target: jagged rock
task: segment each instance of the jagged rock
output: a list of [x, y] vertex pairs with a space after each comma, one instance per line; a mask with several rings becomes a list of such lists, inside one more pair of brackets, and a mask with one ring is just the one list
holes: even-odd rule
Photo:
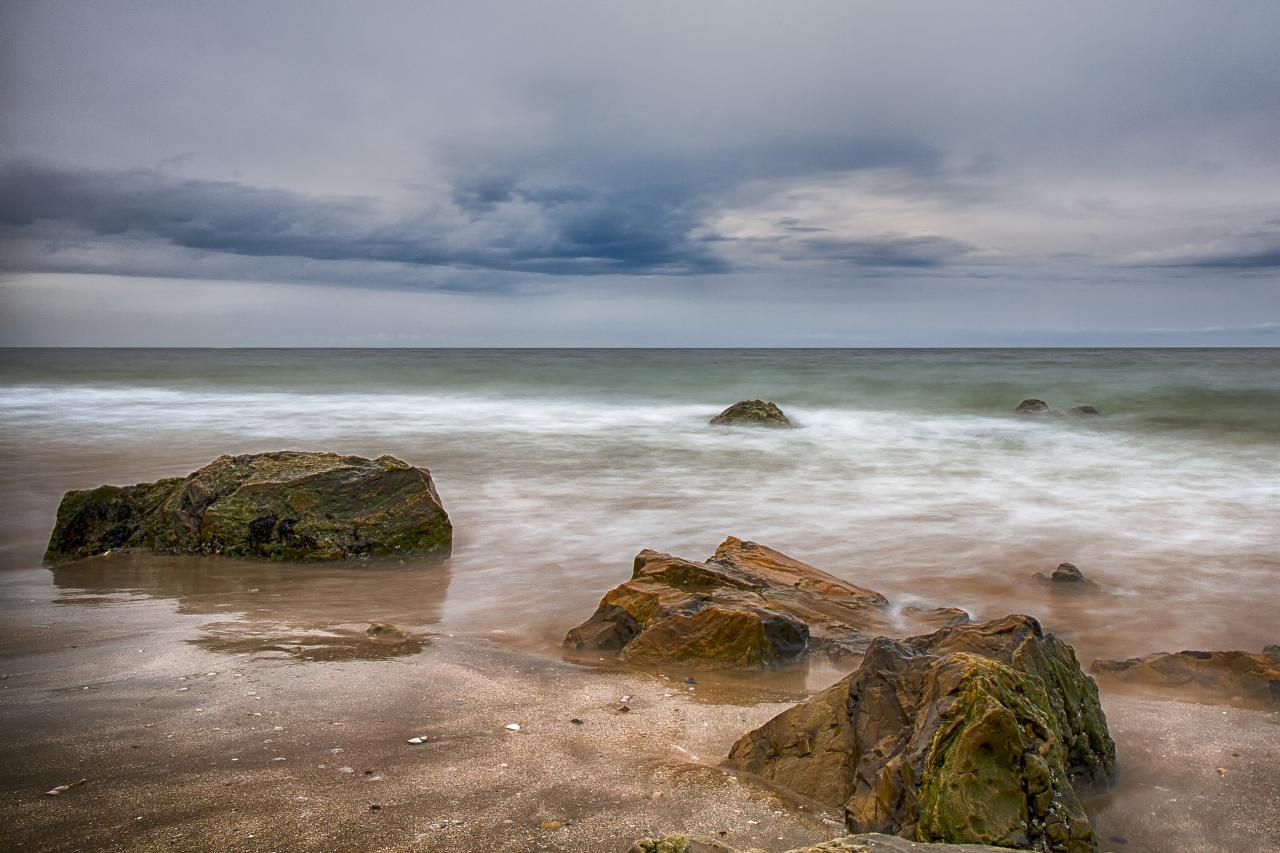
[[453, 530], [428, 472], [386, 455], [375, 460], [334, 454], [282, 451], [220, 458], [188, 476], [129, 486], [102, 486], [92, 490], [68, 492], [62, 500], [45, 557], [52, 561], [75, 559], [117, 548], [143, 548], [165, 553], [208, 554], [275, 560], [322, 560], [369, 554], [449, 553]]
[[1092, 590], [1099, 589], [1098, 583], [1086, 578], [1077, 566], [1071, 563], [1064, 563], [1058, 565], [1050, 575], [1039, 572], [1032, 574], [1032, 580], [1042, 584], [1047, 584], [1056, 589], [1073, 591]]
[[[1008, 849], [982, 845], [923, 844], [877, 833], [869, 833], [842, 837], [813, 845], [790, 849], [785, 853], [1007, 853]], [[660, 839], [648, 838], [638, 839], [628, 853], [765, 853], [757, 848], [737, 848], [712, 838], [681, 835], [670, 835]]]
[[780, 428], [787, 428], [792, 426], [791, 422], [778, 406], [773, 403], [760, 400], [751, 400], [735, 403], [709, 421], [714, 425], [733, 425], [762, 426]]
[[762, 545], [729, 536], [706, 562], [691, 561], [646, 549], [635, 557], [632, 578], [607, 593], [590, 619], [568, 632], [564, 645], [577, 650], [618, 650], [626, 660], [638, 663], [675, 663], [745, 667], [785, 663], [816, 649], [835, 656], [863, 651], [872, 636], [888, 629], [887, 600], [882, 594], [853, 585]]
[[786, 711], [736, 742], [727, 763], [830, 806], [843, 807], [850, 831], [890, 833], [923, 842], [965, 842], [1073, 853], [1092, 853], [1097, 849], [1092, 829], [1075, 790], [1108, 785], [1115, 772], [1115, 753], [1093, 681], [1082, 672], [1071, 647], [1044, 632], [1034, 618], [1016, 615], [980, 624], [952, 627], [902, 641], [874, 639], [858, 669], [822, 693]]
[[1089, 668], [1102, 679], [1124, 681], [1210, 695], [1228, 702], [1235, 701], [1272, 707], [1280, 703], [1280, 647], [1267, 646], [1261, 654], [1242, 651], [1182, 651], [1175, 653], [1155, 653], [1125, 660], [1094, 660]]
[[1015, 413], [1025, 415], [1033, 415], [1052, 414], [1053, 411], [1044, 400], [1032, 398], [1022, 400], [1014, 410]]
[[938, 607], [929, 609], [912, 606], [903, 608], [903, 614], [911, 618], [921, 627], [939, 628], [968, 624], [973, 620], [966, 610], [954, 607]]

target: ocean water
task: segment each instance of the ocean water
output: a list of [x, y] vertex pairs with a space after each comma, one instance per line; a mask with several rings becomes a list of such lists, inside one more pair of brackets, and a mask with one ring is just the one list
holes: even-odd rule
[[[289, 448], [399, 457], [431, 470], [456, 529], [454, 555], [443, 565], [271, 569], [238, 579], [203, 570], [209, 583], [324, 589], [323, 606], [308, 602], [310, 622], [359, 623], [392, 608], [401, 620], [503, 639], [553, 654], [566, 629], [587, 617], [604, 591], [629, 576], [632, 555], [646, 547], [702, 559], [728, 534], [762, 542], [908, 604], [955, 605], [981, 617], [1031, 612], [1089, 656], [1124, 656], [1177, 648], [1257, 648], [1280, 637], [1280, 350], [7, 350], [0, 355], [0, 563], [7, 571], [46, 571], [39, 563], [58, 500], [65, 490], [184, 474], [222, 454]], [[174, 558], [141, 573], [60, 569], [49, 576], [63, 590], [175, 598], [190, 611], [199, 595], [188, 564]], [[737, 399], [776, 400], [799, 428], [781, 431], [715, 428], [706, 419]], [[1089, 597], [1055, 595], [1027, 581], [1063, 561], [1074, 562], [1104, 589]], [[1025, 397], [1041, 397], [1058, 409], [1089, 403], [1104, 412], [1100, 418], [1024, 418], [1010, 412]]]

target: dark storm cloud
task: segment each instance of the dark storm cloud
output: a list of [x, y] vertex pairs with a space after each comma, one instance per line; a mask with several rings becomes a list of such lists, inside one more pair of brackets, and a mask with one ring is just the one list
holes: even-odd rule
[[148, 235], [186, 249], [248, 256], [305, 258], [326, 261], [368, 261], [424, 266], [451, 266], [564, 275], [596, 275], [608, 273], [691, 274], [717, 271], [721, 264], [702, 245], [686, 236], [693, 223], [678, 210], [656, 198], [613, 198], [603, 191], [578, 188], [523, 189], [510, 179], [476, 181], [454, 192], [455, 204], [391, 216], [372, 198], [309, 196], [290, 191], [257, 188], [232, 182], [182, 179], [154, 170], [116, 171], [62, 168], [22, 158], [0, 166], [0, 224], [16, 228], [64, 225], [99, 236]]

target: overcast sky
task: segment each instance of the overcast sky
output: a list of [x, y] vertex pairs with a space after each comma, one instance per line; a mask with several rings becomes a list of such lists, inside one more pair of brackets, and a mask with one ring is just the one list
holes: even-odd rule
[[206, 3], [0, 1], [0, 345], [567, 345], [1280, 345], [1280, 2], [702, 2]]

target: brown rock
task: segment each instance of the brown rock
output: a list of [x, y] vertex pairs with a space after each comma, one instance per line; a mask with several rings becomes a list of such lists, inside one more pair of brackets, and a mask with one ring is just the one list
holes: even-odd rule
[[1092, 829], [1074, 789], [1106, 786], [1115, 772], [1115, 754], [1093, 682], [1081, 672], [1072, 649], [1044, 632], [1031, 616], [1011, 616], [985, 623], [954, 627], [902, 641], [879, 638], [872, 642], [859, 669], [827, 690], [781, 714], [736, 742], [727, 763], [828, 805], [844, 808], [849, 830], [886, 832], [921, 841], [966, 842], [1079, 853], [1096, 851]]
[[1273, 707], [1280, 703], [1280, 654], [1271, 652], [1253, 653], [1245, 651], [1184, 651], [1174, 653], [1155, 653], [1125, 660], [1094, 660], [1089, 669], [1102, 679], [1149, 685], [1211, 697], [1230, 703]]
[[853, 585], [762, 545], [729, 536], [706, 562], [696, 562], [645, 549], [635, 559], [632, 578], [607, 593], [591, 618], [568, 633], [564, 645], [577, 650], [617, 650], [629, 661], [640, 663], [676, 662], [717, 666], [759, 666], [792, 661], [815, 649], [836, 656], [864, 650], [872, 635], [887, 630], [887, 599], [878, 593]]
[[1068, 409], [1067, 414], [1077, 416], [1097, 416], [1101, 414], [1098, 409], [1090, 405], [1080, 405]]

